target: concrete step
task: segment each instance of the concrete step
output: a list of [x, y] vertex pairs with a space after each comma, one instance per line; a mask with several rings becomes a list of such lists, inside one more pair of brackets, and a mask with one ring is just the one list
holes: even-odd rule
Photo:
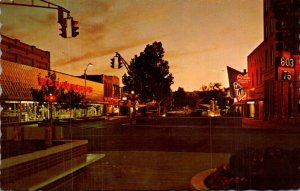
[[27, 190], [32, 191], [41, 189], [46, 186], [75, 172], [91, 164], [104, 157], [106, 155], [102, 154], [88, 154], [83, 156], [77, 157], [72, 159], [61, 163], [45, 170], [37, 172], [34, 174], [21, 178], [20, 176], [20, 179], [9, 184], [4, 187], [2, 187], [2, 189], [7, 190]]

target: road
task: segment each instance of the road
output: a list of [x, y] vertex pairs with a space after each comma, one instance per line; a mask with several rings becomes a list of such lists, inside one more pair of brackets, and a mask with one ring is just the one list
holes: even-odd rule
[[289, 149], [299, 146], [299, 142], [300, 138], [299, 129], [295, 130], [284, 129], [260, 128], [212, 128], [190, 127], [162, 126], [137, 126], [123, 125], [128, 123], [128, 119], [121, 119], [119, 120], [94, 122], [76, 125], [66, 128], [65, 135], [66, 139], [85, 139], [89, 141], [89, 151], [125, 151], [129, 150], [140, 151], [162, 151], [185, 152], [232, 153], [243, 148], [252, 147], [257, 148], [261, 148], [273, 146], [278, 146]]
[[85, 139], [89, 140], [89, 152], [98, 153], [105, 153], [106, 157], [90, 166], [84, 171], [77, 176], [60, 185], [54, 190], [168, 190], [172, 189], [176, 190], [191, 189], [190, 185], [190, 181], [193, 175], [200, 171], [215, 167], [228, 162], [230, 154], [240, 149], [250, 147], [259, 148], [263, 148], [271, 146], [278, 146], [288, 149], [292, 149], [299, 146], [300, 134], [296, 131], [274, 129], [252, 128], [242, 128], [238, 129], [224, 128], [215, 128], [183, 127], [133, 126], [125, 125], [126, 119], [120, 120], [106, 121], [82, 124], [74, 126], [66, 133], [66, 137], [70, 139]]

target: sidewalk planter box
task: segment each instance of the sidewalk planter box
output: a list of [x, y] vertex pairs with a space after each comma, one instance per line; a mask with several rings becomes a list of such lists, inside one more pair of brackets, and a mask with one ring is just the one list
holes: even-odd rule
[[242, 117], [158, 117], [156, 118], [137, 118], [136, 120], [136, 124], [139, 125], [154, 125], [173, 126], [197, 126], [202, 127], [200, 126], [211, 127], [242, 127]]
[[12, 157], [1, 160], [1, 167], [0, 165], [1, 172], [0, 177], [1, 187], [2, 187], [12, 182], [17, 180], [21, 177], [25, 177], [33, 174], [37, 172], [37, 171], [41, 171], [47, 169], [60, 163], [71, 159], [80, 156], [87, 154], [87, 146], [88, 140], [80, 140], [78, 141], [64, 141], [65, 143], [60, 145], [51, 147], [44, 150], [37, 151], [32, 153], [25, 154]]

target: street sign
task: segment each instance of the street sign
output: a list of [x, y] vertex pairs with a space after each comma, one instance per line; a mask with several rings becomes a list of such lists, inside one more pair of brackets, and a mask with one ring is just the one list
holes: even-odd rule
[[283, 56], [281, 57], [276, 57], [275, 60], [276, 71], [275, 76], [276, 74], [276, 80], [281, 81], [294, 81], [295, 60], [293, 58], [287, 57], [283, 57]]

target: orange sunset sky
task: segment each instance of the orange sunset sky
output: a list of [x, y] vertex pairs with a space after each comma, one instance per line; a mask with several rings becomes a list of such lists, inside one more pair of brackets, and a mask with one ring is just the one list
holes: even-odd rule
[[[170, 71], [174, 77], [173, 91], [182, 86], [187, 91], [199, 90], [202, 85], [211, 82], [221, 82], [225, 88], [229, 86], [227, 76], [226, 66], [228, 65], [241, 71], [247, 67], [247, 56], [263, 41], [263, 0], [258, 0], [89, 0], [49, 0], [52, 2], [62, 6], [70, 11], [73, 18], [79, 21], [80, 33], [76, 38], [65, 39], [58, 35], [60, 26], [57, 22], [57, 10], [14, 6], [1, 5], [1, 14], [0, 19], [2, 24], [1, 33], [10, 37], [19, 39], [23, 42], [51, 52], [51, 69], [73, 75], [82, 75], [87, 64], [91, 62], [94, 66], [88, 69], [88, 74], [101, 74], [122, 76], [126, 71], [124, 67], [119, 70], [110, 68], [110, 59], [118, 52], [129, 62], [134, 56], [144, 50], [145, 46], [156, 41], [161, 41], [165, 50], [165, 60], [169, 61]], [[15, 0], [15, 2], [31, 2], [31, 0]]]

